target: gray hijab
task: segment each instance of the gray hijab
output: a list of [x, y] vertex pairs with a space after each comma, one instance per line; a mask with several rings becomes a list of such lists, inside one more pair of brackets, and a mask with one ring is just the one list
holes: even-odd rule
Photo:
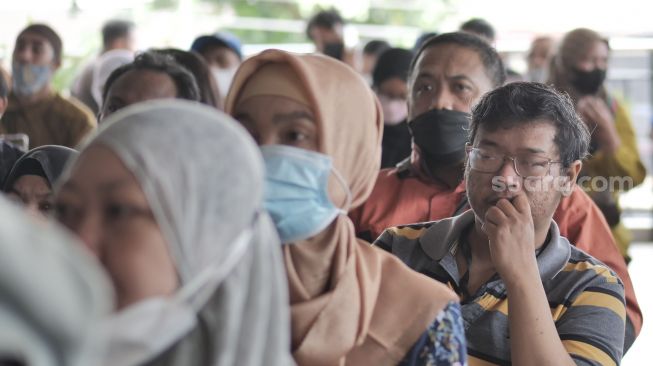
[[0, 198], [0, 284], [0, 363], [12, 361], [31, 366], [86, 366], [97, 365], [103, 353], [102, 342], [98, 335], [102, 322], [113, 306], [113, 299], [109, 280], [95, 260], [81, 249], [82, 245], [70, 236], [50, 223], [35, 222], [3, 198]]
[[197, 326], [160, 354], [153, 356], [150, 365], [291, 365], [288, 297], [278, 237], [271, 221], [261, 209], [263, 194], [263, 164], [258, 150], [248, 133], [231, 118], [212, 108], [185, 101], [168, 100], [142, 103], [122, 110], [110, 117], [96, 136], [86, 143], [86, 148], [98, 144], [111, 149], [134, 175], [141, 186], [172, 254], [182, 286], [193, 280], [207, 267], [219, 268], [229, 255], [234, 240], [249, 229], [252, 234], [243, 256], [223, 281], [204, 285], [207, 296], [196, 296], [191, 300], [197, 312]]

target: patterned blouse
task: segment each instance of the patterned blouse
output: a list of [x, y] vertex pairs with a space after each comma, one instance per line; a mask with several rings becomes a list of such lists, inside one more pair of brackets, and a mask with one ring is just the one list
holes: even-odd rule
[[467, 360], [465, 334], [462, 319], [460, 305], [456, 302], [450, 302], [439, 314], [409, 352], [399, 366], [467, 366]]

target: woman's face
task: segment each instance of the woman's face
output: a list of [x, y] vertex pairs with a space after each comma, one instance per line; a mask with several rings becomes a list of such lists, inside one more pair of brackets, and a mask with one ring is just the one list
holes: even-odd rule
[[277, 144], [291, 146], [318, 152], [318, 130], [313, 112], [308, 106], [285, 97], [264, 95], [250, 98], [243, 102], [236, 105], [233, 115], [250, 133], [259, 145], [273, 145]]
[[8, 193], [8, 197], [15, 201], [23, 204], [29, 213], [38, 217], [47, 216], [51, 213], [53, 205], [52, 189], [45, 178], [37, 175], [23, 175], [16, 180]]
[[145, 195], [136, 179], [112, 151], [102, 146], [93, 146], [81, 154], [72, 171], [69, 179], [65, 181], [55, 200], [55, 206], [58, 219], [78, 236], [89, 250], [94, 253], [110, 275], [116, 291], [118, 309], [151, 297], [172, 295], [179, 285], [176, 269], [162, 233], [152, 213]]
[[606, 70], [608, 65], [609, 51], [608, 47], [606, 43], [602, 41], [594, 41], [590, 46], [584, 54], [574, 63], [574, 67], [581, 71], [585, 71], [589, 72], [595, 69], [599, 69]]

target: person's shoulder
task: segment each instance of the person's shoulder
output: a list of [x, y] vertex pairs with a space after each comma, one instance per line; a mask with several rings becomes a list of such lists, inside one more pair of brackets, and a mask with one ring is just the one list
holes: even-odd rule
[[570, 256], [562, 272], [567, 272], [574, 275], [574, 277], [583, 277], [587, 279], [593, 278], [593, 282], [602, 282], [621, 285], [623, 288], [623, 283], [616, 273], [610, 267], [586, 252], [574, 246], [571, 246]]
[[74, 97], [63, 97], [61, 94], [57, 93], [54, 95], [57, 112], [67, 117], [68, 120], [73, 121], [84, 121], [93, 125], [97, 125], [95, 117], [90, 109]]

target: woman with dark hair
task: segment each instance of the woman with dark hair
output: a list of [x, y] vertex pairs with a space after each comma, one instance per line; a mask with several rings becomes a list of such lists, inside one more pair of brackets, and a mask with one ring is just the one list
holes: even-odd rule
[[16, 161], [4, 184], [3, 190], [9, 197], [25, 205], [28, 212], [48, 215], [53, 208], [53, 187], [61, 174], [68, 160], [77, 155], [75, 150], [63, 146], [53, 145], [46, 145], [31, 150]]
[[222, 109], [222, 102], [216, 80], [214, 78], [208, 65], [200, 55], [194, 52], [190, 52], [172, 48], [155, 50], [153, 51], [172, 56], [174, 60], [192, 73], [196, 80], [200, 94], [200, 102], [215, 108]]

